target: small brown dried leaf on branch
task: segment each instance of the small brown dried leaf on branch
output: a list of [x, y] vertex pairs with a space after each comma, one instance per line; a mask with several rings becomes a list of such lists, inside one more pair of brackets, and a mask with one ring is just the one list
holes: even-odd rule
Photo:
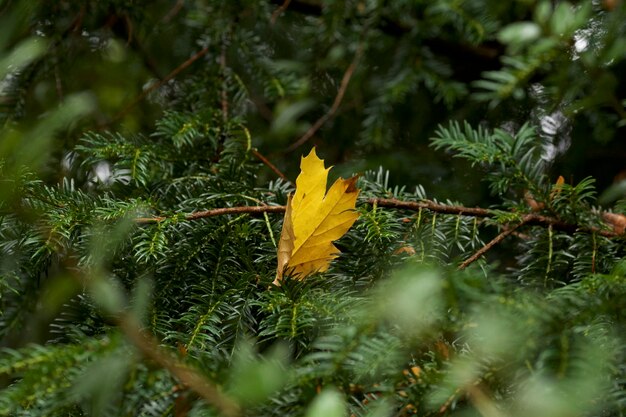
[[608, 212], [603, 212], [602, 216], [605, 222], [612, 226], [613, 231], [617, 234], [620, 235], [624, 234], [626, 227], [626, 216], [619, 214]]

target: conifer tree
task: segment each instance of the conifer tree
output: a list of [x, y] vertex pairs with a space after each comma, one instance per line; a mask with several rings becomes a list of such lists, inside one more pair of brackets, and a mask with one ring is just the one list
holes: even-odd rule
[[[623, 416], [626, 412], [626, 198], [619, 153], [626, 120], [626, 4], [622, 1], [431, 1], [327, 0], [147, 1], [133, 0], [30, 2], [0, 1], [0, 415], [14, 416], [370, 416]], [[344, 183], [356, 199], [357, 222], [336, 243], [338, 258], [310, 275], [276, 267], [284, 220], [302, 159], [313, 147], [333, 168], [330, 178], [359, 176]]]

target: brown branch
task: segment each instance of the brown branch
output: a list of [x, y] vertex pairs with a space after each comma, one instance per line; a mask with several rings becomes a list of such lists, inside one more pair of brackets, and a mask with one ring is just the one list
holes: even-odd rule
[[524, 219], [520, 223], [508, 228], [499, 234], [493, 239], [464, 261], [457, 269], [462, 270], [478, 259], [488, 251], [494, 246], [502, 241], [506, 237], [514, 232], [520, 227], [527, 223]]
[[[133, 346], [146, 358], [154, 362], [167, 371], [183, 385], [196, 393], [210, 405], [214, 406], [221, 414], [227, 417], [238, 417], [242, 414], [239, 405], [227, 395], [215, 384], [209, 380], [197, 370], [190, 367], [176, 358], [173, 354], [161, 347], [158, 339], [152, 334], [144, 330], [141, 324], [133, 314], [126, 312], [121, 312], [116, 304], [115, 308], [105, 307], [105, 311], [116, 312], [110, 317]], [[63, 261], [68, 274], [79, 283], [89, 288], [92, 293], [100, 291], [101, 287], [95, 285], [104, 277], [99, 274], [92, 276], [82, 275], [75, 262], [75, 258], [68, 258]]]
[[[285, 209], [285, 206], [271, 206], [243, 206], [235, 207], [219, 208], [191, 213], [184, 216], [184, 220], [192, 220], [230, 214], [242, 214], [247, 213], [251, 214], [268, 213], [284, 213]], [[168, 218], [160, 216], [158, 217], [143, 217], [134, 219], [136, 223], [140, 224], [153, 223], [157, 223], [165, 220]]]
[[229, 110], [227, 83], [226, 70], [227, 72], [227, 61], [226, 57], [227, 49], [227, 35], [223, 34], [221, 42], [221, 47], [219, 59], [221, 86], [220, 96], [221, 100], [222, 119], [225, 124], [228, 120]]
[[445, 214], [449, 214], [464, 215], [472, 217], [493, 217], [493, 212], [487, 209], [481, 208], [476, 208], [460, 206], [444, 205], [429, 200], [413, 201], [403, 201], [395, 199], [368, 199], [366, 203], [373, 204], [382, 207], [405, 209], [416, 211], [423, 209], [427, 209], [434, 212]]
[[[491, 218], [496, 216], [496, 212], [488, 209], [449, 205], [444, 205], [427, 200], [423, 200], [418, 202], [410, 202], [393, 199], [370, 199], [366, 201], [371, 204], [376, 204], [381, 207], [407, 209], [416, 211], [420, 209], [427, 209], [434, 212], [448, 214], [465, 215], [471, 217]], [[522, 218], [525, 225], [530, 225], [547, 227], [551, 226], [556, 230], [571, 234], [576, 232], [593, 233], [610, 238], [619, 236], [621, 235], [613, 231], [604, 230], [596, 227], [587, 227], [572, 223], [568, 223], [556, 218], [535, 214], [525, 214]]]
[[283, 180], [290, 184], [293, 184], [281, 171], [256, 149], [252, 149], [252, 151], [251, 151], [254, 156], [260, 160]]
[[457, 388], [451, 396], [447, 398], [445, 402], [443, 403], [439, 409], [439, 414], [443, 414], [445, 413], [456, 398], [459, 393], [461, 392], [461, 388]]
[[163, 18], [162, 21], [166, 23], [169, 23], [180, 11], [184, 5], [184, 0], [177, 0], [176, 3], [170, 10]]
[[291, 152], [312, 138], [317, 131], [330, 119], [332, 118], [337, 111], [342, 101], [350, 81], [363, 52], [363, 45], [361, 44], [358, 48], [352, 61], [346, 70], [342, 78], [338, 92], [330, 109], [311, 126], [304, 135], [286, 149], [286, 152]]
[[133, 107], [143, 100], [147, 95], [175, 77], [197, 60], [203, 56], [209, 51], [209, 47], [205, 47], [187, 60], [181, 64], [160, 81], [156, 82], [146, 89], [128, 104], [109, 121], [110, 124], [120, 119]]
[[218, 409], [224, 416], [231, 417], [236, 417], [241, 414], [239, 406], [233, 400], [228, 397], [216, 386], [209, 381], [197, 371], [180, 362], [169, 353], [160, 347], [156, 338], [151, 334], [145, 332], [137, 321], [133, 316], [127, 314], [122, 316], [118, 321], [119, 327], [131, 343], [140, 351], [142, 355], [158, 364], [160, 366], [168, 371], [184, 385], [198, 394], [210, 404]]
[[504, 417], [505, 415], [498, 409], [496, 404], [478, 383], [469, 384], [464, 388], [472, 404], [479, 413], [484, 417]]
[[279, 16], [288, 8], [290, 3], [291, 3], [291, 0], [284, 0], [283, 4], [278, 7], [272, 14], [270, 19], [272, 26], [277, 20]]
[[64, 97], [62, 80], [61, 79], [59, 67], [59, 60], [58, 55], [56, 55], [54, 61], [54, 69], [55, 85], [57, 93], [57, 95], [60, 101], [63, 101]]
[[[482, 208], [440, 204], [429, 200], [415, 201], [403, 201], [395, 199], [368, 199], [364, 202], [380, 207], [384, 207], [417, 211], [421, 209], [426, 209], [433, 212], [444, 214], [464, 215], [470, 217], [491, 218], [496, 216], [496, 212]], [[506, 234], [503, 238], [522, 225], [549, 227], [550, 226], [555, 230], [571, 234], [577, 232], [592, 233], [609, 238], [623, 236], [613, 231], [606, 230], [595, 227], [587, 227], [571, 223], [567, 223], [556, 218], [535, 214], [521, 214], [521, 223]], [[191, 213], [183, 216], [184, 220], [194, 220], [222, 215], [247, 213], [251, 214], [270, 213], [285, 213], [285, 206], [245, 206], [218, 208]], [[162, 222], [168, 217], [158, 216], [136, 218], [135, 222], [141, 224]]]

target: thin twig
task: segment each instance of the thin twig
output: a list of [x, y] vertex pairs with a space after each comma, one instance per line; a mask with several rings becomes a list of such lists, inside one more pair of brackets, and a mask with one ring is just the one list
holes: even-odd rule
[[220, 94], [221, 102], [222, 118], [224, 123], [228, 122], [229, 106], [228, 98], [227, 79], [226, 75], [227, 67], [227, 61], [226, 57], [227, 49], [227, 35], [226, 33], [222, 35], [221, 45], [221, 49], [219, 59], [220, 70], [221, 86], [221, 90]]
[[478, 412], [484, 417], [504, 417], [505, 415], [498, 408], [496, 404], [485, 391], [481, 388], [479, 384], [469, 384], [465, 389], [471, 402]]
[[252, 149], [251, 151], [254, 156], [260, 160], [269, 168], [287, 183], [292, 184], [292, 183], [281, 171], [256, 149]]
[[209, 51], [209, 47], [205, 47], [187, 60], [181, 64], [160, 81], [156, 82], [146, 89], [128, 104], [119, 112], [113, 117], [109, 123], [113, 123], [121, 118], [133, 107], [141, 101], [149, 94], [160, 87], [164, 84], [177, 76], [181, 72], [190, 66], [190, 65], [203, 56]]
[[461, 392], [461, 388], [457, 388], [446, 400], [441, 406], [439, 409], [439, 414], [443, 414], [448, 410], [450, 406], [456, 398], [459, 393]]
[[[420, 202], [403, 201], [395, 199], [370, 199], [366, 201], [371, 204], [376, 203], [379, 207], [384, 207], [406, 209], [417, 211], [420, 209], [426, 209], [437, 213], [463, 215], [473, 217], [491, 218], [496, 216], [496, 212], [488, 209], [449, 205], [445, 205], [426, 200], [418, 201]], [[522, 218], [525, 225], [531, 225], [547, 227], [550, 226], [555, 230], [571, 234], [576, 232], [593, 233], [610, 238], [621, 236], [618, 233], [596, 227], [588, 227], [566, 222], [559, 219], [538, 214], [525, 214]]]
[[277, 20], [279, 16], [288, 8], [290, 3], [291, 3], [291, 0], [284, 0], [283, 4], [278, 7], [272, 14], [270, 19], [272, 26]]
[[373, 204], [382, 207], [405, 209], [416, 211], [422, 209], [426, 209], [435, 212], [445, 214], [465, 215], [472, 217], [493, 217], [493, 212], [487, 209], [459, 206], [439, 204], [429, 200], [413, 201], [405, 201], [394, 199], [368, 199], [366, 203]]
[[468, 258], [457, 268], [460, 270], [462, 270], [478, 259], [488, 251], [494, 246], [499, 243], [505, 238], [527, 222], [523, 220], [519, 223], [506, 229]]
[[55, 84], [58, 97], [61, 102], [64, 98], [63, 87], [62, 81], [60, 75], [59, 64], [58, 59], [59, 61], [58, 55], [56, 55], [54, 61], [54, 68]]
[[172, 19], [174, 17], [178, 14], [184, 5], [184, 0], [177, 0], [176, 3], [170, 10], [163, 18], [162, 21], [166, 23], [169, 23]]
[[235, 402], [220, 391], [218, 387], [213, 384], [195, 370], [178, 361], [171, 354], [160, 347], [156, 338], [143, 330], [140, 325], [134, 317], [130, 315], [124, 315], [119, 320], [119, 327], [131, 343], [147, 358], [153, 361], [168, 371], [184, 385], [198, 394], [203, 398], [211, 405], [215, 407], [225, 416], [232, 417], [236, 417], [240, 415], [240, 408]]
[[310, 127], [304, 135], [286, 149], [286, 152], [291, 152], [312, 138], [317, 131], [330, 119], [332, 118], [337, 111], [342, 101], [350, 81], [363, 52], [363, 45], [361, 44], [358, 48], [352, 61], [344, 73], [340, 86], [331, 108]]
[[[268, 206], [245, 206], [233, 207], [219, 208], [208, 210], [191, 213], [184, 216], [184, 220], [194, 220], [222, 215], [247, 213], [251, 214], [270, 213], [284, 213], [285, 209], [285, 206]], [[157, 217], [143, 217], [134, 219], [135, 222], [139, 224], [154, 223], [158, 223], [167, 219], [167, 217], [159, 216]]]

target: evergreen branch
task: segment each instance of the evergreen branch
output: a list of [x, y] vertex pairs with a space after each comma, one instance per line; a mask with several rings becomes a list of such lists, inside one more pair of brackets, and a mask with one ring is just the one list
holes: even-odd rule
[[129, 315], [123, 315], [119, 321], [119, 326], [131, 343], [146, 357], [152, 360], [168, 371], [186, 386], [196, 392], [210, 404], [216, 407], [224, 415], [228, 417], [235, 417], [240, 415], [240, 411], [239, 406], [219, 390], [216, 386], [211, 383], [203, 376], [194, 370], [181, 363], [160, 347], [158, 341], [151, 335], [142, 330], [140, 325], [135, 318]]
[[254, 213], [280, 212], [281, 213], [285, 211], [285, 206], [245, 206], [243, 207], [237, 207], [221, 208], [198, 212], [187, 215], [186, 218], [188, 220], [193, 220], [201, 218], [211, 217], [226, 214]]
[[[418, 202], [404, 201], [393, 199], [370, 199], [366, 201], [371, 204], [376, 204], [380, 207], [384, 207], [406, 209], [417, 211], [421, 209], [426, 209], [438, 213], [462, 215], [472, 217], [490, 218], [495, 217], [495, 211], [489, 209], [440, 204], [429, 200], [423, 200]], [[522, 224], [529, 225], [547, 227], [551, 226], [555, 230], [571, 234], [576, 232], [593, 233], [609, 238], [621, 236], [613, 231], [603, 230], [596, 227], [587, 227], [572, 223], [568, 223], [556, 218], [537, 214], [526, 214], [522, 216]]]
[[351, 79], [361, 57], [363, 52], [363, 44], [360, 44], [351, 63], [346, 70], [342, 78], [340, 86], [331, 108], [311, 126], [303, 136], [287, 148], [285, 152], [290, 152], [296, 149], [313, 137], [316, 132], [329, 120], [332, 118], [339, 108]]
[[[252, 214], [257, 213], [281, 213], [285, 212], [285, 206], [245, 206], [233, 207], [219, 208], [196, 212], [184, 215], [184, 220], [194, 220], [222, 215], [248, 213]], [[159, 216], [157, 217], [144, 217], [136, 218], [135, 222], [139, 224], [154, 223], [159, 223], [169, 218], [167, 217]]]
[[[470, 217], [493, 218], [497, 213], [493, 210], [476, 207], [469, 207], [454, 205], [445, 205], [428, 200], [416, 201], [403, 201], [395, 199], [387, 199], [373, 198], [366, 200], [366, 203], [382, 207], [413, 210], [418, 211], [424, 209], [437, 213], [461, 215]], [[597, 227], [588, 227], [572, 223], [568, 223], [556, 218], [532, 213], [534, 214], [521, 214], [521, 223], [510, 232], [522, 225], [527, 225], [547, 227], [570, 234], [577, 232], [590, 233], [609, 238], [622, 236], [614, 231], [604, 230]], [[222, 215], [248, 213], [252, 214], [269, 213], [285, 213], [285, 206], [267, 205], [265, 206], [245, 206], [218, 208], [191, 213], [183, 216], [184, 220], [193, 220]], [[145, 217], [135, 218], [137, 224], [157, 223], [165, 220], [169, 217], [160, 216], [156, 217]]]
[[447, 214], [463, 215], [471, 217], [480, 217], [484, 218], [493, 217], [493, 212], [488, 209], [439, 204], [429, 200], [413, 201], [405, 201], [394, 199], [385, 199], [375, 198], [373, 199], [368, 199], [367, 203], [381, 207], [404, 209], [418, 211], [421, 209], [426, 209], [436, 213]]

